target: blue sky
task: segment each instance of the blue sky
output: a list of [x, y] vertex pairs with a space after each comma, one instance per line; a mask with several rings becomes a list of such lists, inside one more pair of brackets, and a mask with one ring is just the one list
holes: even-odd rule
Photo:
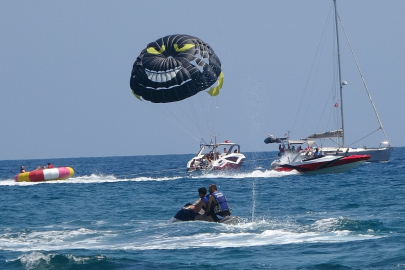
[[[291, 138], [299, 138], [313, 133], [327, 131], [320, 118], [333, 101], [327, 101], [331, 80], [330, 76], [332, 67], [327, 61], [333, 54], [333, 42], [326, 40], [321, 44], [321, 37], [333, 2], [329, 0], [292, 1], [288, 0], [257, 1], [2, 1], [0, 5], [0, 160], [17, 159], [196, 153], [200, 143], [189, 134], [187, 121], [180, 124], [171, 120], [167, 113], [154, 107], [152, 103], [138, 101], [131, 93], [129, 82], [133, 62], [149, 42], [170, 34], [186, 34], [198, 37], [211, 45], [220, 59], [225, 76], [224, 85], [215, 108], [215, 132], [220, 134], [219, 141], [228, 139], [240, 143], [243, 151], [272, 151], [278, 148], [262, 143], [269, 133], [280, 136], [291, 130]], [[403, 33], [405, 0], [382, 1], [372, 0], [338, 0], [338, 10], [389, 139], [392, 146], [404, 146], [402, 136], [405, 132], [402, 118], [404, 114], [405, 37]], [[349, 82], [344, 90], [346, 142], [353, 142], [379, 128], [349, 50], [342, 48], [342, 79]], [[354, 145], [378, 146], [384, 138], [379, 132]], [[326, 53], [316, 61], [316, 52]], [[347, 45], [341, 32], [342, 47]], [[199, 105], [194, 105], [198, 113], [202, 113]], [[334, 34], [325, 32], [326, 39]]]

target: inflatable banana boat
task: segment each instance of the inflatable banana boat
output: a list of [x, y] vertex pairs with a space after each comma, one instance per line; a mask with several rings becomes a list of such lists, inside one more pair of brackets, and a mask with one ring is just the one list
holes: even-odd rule
[[40, 170], [36, 170], [28, 172], [17, 174], [15, 177], [15, 181], [18, 182], [35, 182], [53, 180], [64, 180], [73, 176], [74, 172], [73, 168], [67, 167], [60, 167], [56, 168], [52, 168]]

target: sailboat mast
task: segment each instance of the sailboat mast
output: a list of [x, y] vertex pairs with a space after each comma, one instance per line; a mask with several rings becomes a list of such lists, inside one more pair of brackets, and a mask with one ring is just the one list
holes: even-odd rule
[[332, 0], [334, 1], [335, 17], [336, 37], [337, 43], [337, 47], [338, 67], [339, 86], [340, 92], [340, 103], [341, 119], [342, 139], [342, 146], [344, 146], [345, 145], [344, 140], [344, 127], [343, 108], [343, 97], [342, 90], [343, 86], [341, 76], [341, 72], [340, 53], [339, 43], [338, 24], [338, 18], [337, 11], [336, 0]]

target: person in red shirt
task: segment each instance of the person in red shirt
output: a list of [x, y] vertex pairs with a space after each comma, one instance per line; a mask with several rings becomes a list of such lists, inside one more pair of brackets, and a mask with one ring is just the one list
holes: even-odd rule
[[54, 168], [54, 166], [50, 163], [48, 163], [47, 168]]

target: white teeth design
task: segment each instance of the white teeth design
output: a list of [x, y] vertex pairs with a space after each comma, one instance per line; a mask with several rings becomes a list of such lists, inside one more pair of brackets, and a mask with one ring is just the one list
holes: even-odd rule
[[156, 76], [156, 81], [158, 82], [162, 82], [162, 75], [163, 75], [164, 78], [164, 75], [162, 74], [158, 73]]
[[[173, 78], [171, 74], [171, 72], [167, 72], [169, 73], [166, 73], [166, 77], [167, 81], [169, 81]], [[163, 76], [162, 78], [164, 78]]]
[[176, 77], [176, 75], [180, 70], [183, 67], [179, 66], [174, 69], [172, 69], [165, 71], [154, 71], [146, 69], [145, 68], [145, 72], [147, 75], [148, 79], [154, 82], [163, 83], [171, 80]]

